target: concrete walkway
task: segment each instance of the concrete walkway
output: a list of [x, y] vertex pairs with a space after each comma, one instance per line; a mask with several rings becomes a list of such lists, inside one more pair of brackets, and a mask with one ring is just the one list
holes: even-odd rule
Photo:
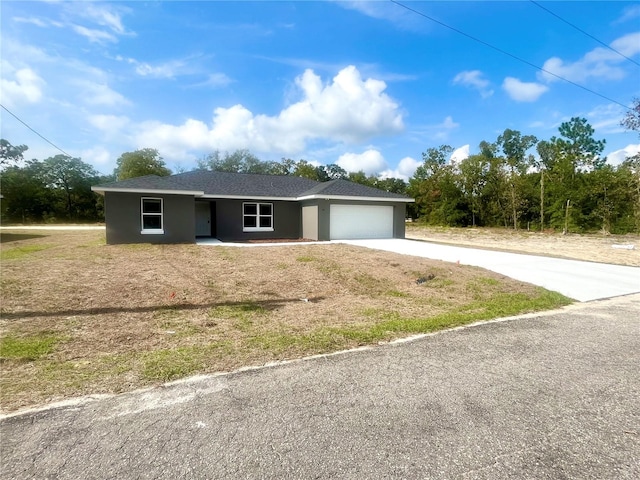
[[522, 254], [511, 253], [445, 245], [406, 239], [385, 239], [381, 240], [350, 240], [343, 243], [397, 253], [481, 267], [521, 281], [544, 287], [580, 301], [589, 301], [636, 293], [640, 293], [640, 268]]

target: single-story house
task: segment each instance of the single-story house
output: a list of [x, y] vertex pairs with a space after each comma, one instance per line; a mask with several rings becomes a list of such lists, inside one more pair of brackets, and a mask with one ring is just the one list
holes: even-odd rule
[[300, 177], [233, 173], [198, 170], [164, 177], [151, 175], [95, 186], [91, 190], [104, 195], [107, 244], [134, 243], [194, 243], [197, 237], [210, 237], [226, 241], [242, 241], [261, 239], [293, 239], [304, 238], [312, 240], [379, 238], [404, 238], [406, 204], [415, 201], [407, 196], [388, 192], [340, 179], [322, 182]]

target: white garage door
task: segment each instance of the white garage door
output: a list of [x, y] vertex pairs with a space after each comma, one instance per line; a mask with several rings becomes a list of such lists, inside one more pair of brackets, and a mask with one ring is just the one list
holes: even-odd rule
[[330, 205], [330, 236], [331, 240], [356, 239], [393, 238], [393, 206], [349, 205]]

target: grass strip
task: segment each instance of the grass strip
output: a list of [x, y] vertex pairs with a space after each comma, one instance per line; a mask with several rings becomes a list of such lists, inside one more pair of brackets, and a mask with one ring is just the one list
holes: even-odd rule
[[23, 245], [25, 246], [11, 248], [0, 251], [0, 260], [5, 261], [22, 259], [28, 257], [33, 253], [44, 250], [49, 248], [53, 245]]
[[42, 335], [26, 337], [19, 337], [11, 335], [3, 337], [0, 341], [0, 359], [5, 360], [30, 361], [34, 361], [55, 351], [56, 345], [64, 339], [60, 336], [43, 334]]

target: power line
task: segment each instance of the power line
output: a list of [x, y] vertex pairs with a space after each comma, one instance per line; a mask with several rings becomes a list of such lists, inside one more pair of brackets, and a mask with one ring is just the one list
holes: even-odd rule
[[72, 158], [69, 154], [49, 140], [42, 135], [22, 120], [16, 115], [12, 112], [6, 107], [0, 103], [0, 106], [12, 116], [26, 127], [45, 141], [58, 150], [68, 157]]
[[638, 66], [640, 66], [640, 64], [631, 58], [628, 57], [619, 51], [608, 45], [592, 35], [581, 29], [572, 23], [561, 17], [557, 14], [533, 0], [530, 0], [530, 2], [567, 24], [605, 47]]
[[444, 27], [451, 30], [501, 53], [543, 72], [600, 97], [608, 101], [623, 107], [627, 110], [631, 110], [631, 108], [617, 101], [597, 92], [563, 77], [530, 62], [495, 46], [440, 21], [430, 16], [403, 4], [396, 0], [389, 0], [393, 3]]

